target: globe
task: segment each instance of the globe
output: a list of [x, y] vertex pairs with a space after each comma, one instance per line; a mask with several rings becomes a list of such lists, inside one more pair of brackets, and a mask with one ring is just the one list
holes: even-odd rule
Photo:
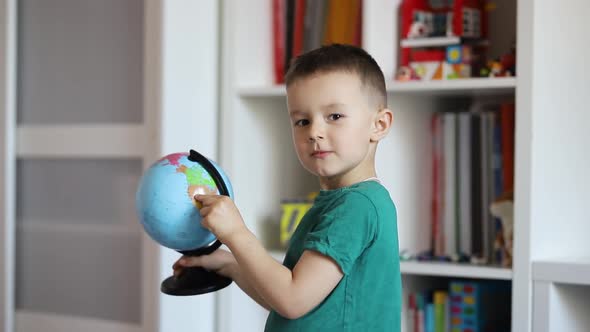
[[[221, 194], [211, 172], [207, 170], [208, 166], [191, 159], [189, 153], [174, 153], [165, 156], [151, 165], [142, 175], [136, 195], [136, 207], [140, 222], [148, 235], [156, 242], [163, 246], [181, 252], [195, 250], [209, 246], [216, 241], [216, 237], [201, 225], [201, 217], [198, 204], [193, 198], [195, 194]], [[207, 159], [219, 174], [227, 188], [229, 196], [233, 199], [233, 190], [226, 174], [215, 162]], [[196, 152], [191, 150], [191, 154]]]
[[[150, 166], [141, 177], [136, 196], [136, 209], [141, 224], [146, 232], [153, 240], [161, 245], [189, 256], [207, 255], [216, 250], [221, 244], [212, 233], [201, 225], [200, 204], [194, 200], [194, 194], [226, 195], [233, 199], [233, 190], [230, 182], [224, 171], [214, 162], [194, 150], [187, 153], [174, 153], [165, 156]], [[233, 280], [199, 267], [185, 267], [180, 275], [167, 277], [161, 284], [161, 291], [166, 294], [178, 296], [195, 295], [212, 292], [228, 286]]]

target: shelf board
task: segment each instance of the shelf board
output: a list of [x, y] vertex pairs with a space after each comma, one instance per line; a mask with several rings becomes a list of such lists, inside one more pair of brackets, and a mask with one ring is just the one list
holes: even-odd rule
[[461, 39], [456, 36], [448, 36], [446, 37], [428, 37], [424, 38], [404, 39], [400, 42], [401, 47], [406, 48], [429, 47], [445, 46], [456, 45], [461, 43]]
[[467, 264], [448, 263], [428, 262], [402, 261], [400, 264], [401, 273], [407, 275], [418, 275], [425, 276], [446, 277], [469, 278], [483, 279], [512, 280], [512, 270], [508, 268], [486, 266], [482, 266]]
[[590, 257], [585, 258], [575, 259], [573, 258], [556, 260], [536, 261], [532, 265], [532, 279], [538, 281], [544, 281], [558, 283], [585, 285], [590, 285]]
[[497, 78], [477, 78], [461, 79], [445, 80], [423, 81], [411, 81], [405, 82], [395, 81], [388, 84], [387, 91], [394, 94], [419, 94], [438, 95], [493, 94], [514, 93], [516, 86], [516, 77], [499, 77]]
[[[516, 77], [501, 77], [497, 78], [477, 78], [446, 80], [401, 82], [397, 81], [389, 82], [387, 86], [387, 92], [393, 94], [406, 94], [437, 95], [472, 95], [495, 94], [513, 94], [516, 87]], [[284, 97], [286, 93], [284, 85], [273, 85], [275, 86], [239, 88], [239, 95], [243, 98], [256, 98], [279, 97]]]
[[[473, 278], [478, 279], [512, 280], [512, 270], [507, 268], [472, 265], [468, 264], [446, 263], [420, 262], [412, 261], [402, 261], [400, 264], [401, 273], [407, 275], [415, 275], [439, 277]], [[282, 262], [286, 253], [280, 250], [271, 250], [270, 255], [277, 260]]]
[[239, 95], [244, 98], [248, 98], [271, 97], [282, 97], [286, 96], [286, 90], [285, 85], [274, 85], [270, 86], [253, 87], [243, 88], [239, 88]]

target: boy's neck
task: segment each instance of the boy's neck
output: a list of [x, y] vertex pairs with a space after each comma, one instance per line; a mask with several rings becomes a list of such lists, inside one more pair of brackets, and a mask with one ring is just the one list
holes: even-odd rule
[[357, 183], [363, 182], [368, 180], [377, 179], [376, 171], [373, 169], [369, 172], [352, 172], [344, 175], [332, 177], [319, 177], [320, 184], [320, 188], [324, 190], [331, 190], [350, 186]]

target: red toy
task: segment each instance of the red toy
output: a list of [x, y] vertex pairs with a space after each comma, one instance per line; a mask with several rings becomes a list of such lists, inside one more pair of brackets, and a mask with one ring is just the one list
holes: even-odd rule
[[[487, 37], [487, 14], [485, 10], [485, 4], [483, 0], [456, 0], [452, 1], [438, 0], [403, 0], [401, 7], [401, 38], [448, 37], [454, 36], [463, 39], [482, 39]], [[401, 55], [400, 66], [408, 66], [412, 60], [412, 49], [408, 47], [401, 50]]]

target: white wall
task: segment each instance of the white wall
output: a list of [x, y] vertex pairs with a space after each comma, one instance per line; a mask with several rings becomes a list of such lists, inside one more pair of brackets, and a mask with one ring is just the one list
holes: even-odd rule
[[[148, 15], [160, 15], [161, 21], [149, 32], [153, 38], [147, 41], [147, 47], [153, 50], [145, 63], [148, 67], [145, 106], [150, 110], [146, 113], [156, 115], [147, 119], [152, 125], [157, 144], [153, 159], [174, 152], [186, 152], [190, 149], [195, 149], [212, 159], [217, 159], [218, 59], [218, 0], [174, 1], [159, 0], [158, 5], [148, 10]], [[159, 331], [198, 331], [211, 332], [215, 330], [215, 294], [186, 297], [175, 297], [159, 293], [158, 302]], [[173, 262], [180, 256], [177, 252], [159, 247], [159, 282], [171, 275]], [[157, 53], [158, 48], [162, 51]]]

